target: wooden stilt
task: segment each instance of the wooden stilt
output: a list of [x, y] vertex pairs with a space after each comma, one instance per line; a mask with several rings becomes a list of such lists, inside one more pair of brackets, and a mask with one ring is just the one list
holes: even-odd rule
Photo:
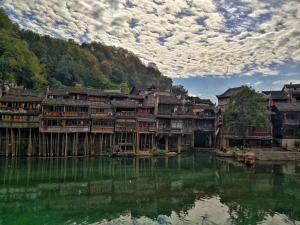
[[6, 142], [5, 140], [6, 144], [6, 157], [8, 157], [9, 153], [9, 139], [8, 132], [8, 128], [6, 128]]
[[41, 148], [42, 150], [41, 141], [41, 135], [39, 132], [39, 146], [38, 153], [40, 157], [41, 155]]
[[152, 132], [151, 137], [152, 141], [151, 139], [152, 142], [150, 150], [155, 148], [155, 142], [154, 135]]
[[15, 157], [15, 138], [13, 129], [11, 127], [11, 149], [12, 157]]
[[70, 137], [72, 137], [72, 156], [75, 156], [75, 135], [77, 134], [74, 134]]
[[31, 128], [29, 128], [29, 142], [27, 151], [27, 155], [29, 158], [32, 154], [32, 137]]
[[102, 147], [103, 143], [103, 134], [100, 134], [100, 151], [102, 155], [103, 151], [103, 145]]
[[51, 138], [50, 143], [50, 156], [53, 157], [53, 135], [51, 131], [51, 133], [50, 136], [51, 134], [50, 140]]
[[46, 156], [45, 147], [45, 134], [44, 133], [42, 134], [43, 138], [43, 142], [42, 140], [43, 146], [43, 153], [42, 154], [44, 158]]
[[56, 156], [58, 157], [60, 154], [61, 145], [60, 140], [60, 135], [58, 132], [57, 137], [57, 152]]
[[109, 134], [109, 139], [110, 139], [109, 143], [110, 141], [109, 147], [110, 152], [112, 148], [112, 134]]
[[85, 132], [84, 146], [84, 154], [86, 157], [87, 153], [87, 139], [86, 141], [87, 137], [87, 135]]
[[[2, 130], [0, 127], [0, 152], [2, 156], [2, 148], [3, 150], [2, 145]], [[3, 153], [4, 153], [4, 152], [3, 151]]]
[[68, 155], [68, 135], [66, 132], [65, 137], [65, 149], [64, 156], [67, 157]]
[[21, 131], [19, 127], [18, 132], [18, 143], [17, 156], [18, 156], [22, 154], [21, 151]]
[[169, 142], [168, 144], [169, 140], [169, 138], [167, 135], [165, 138], [165, 151], [168, 152], [169, 150]]
[[140, 150], [140, 133], [137, 133], [136, 137], [137, 136], [136, 144], [137, 148], [136, 149], [136, 154], [138, 154]]
[[76, 147], [75, 152], [75, 156], [79, 155], [78, 154], [78, 133], [76, 133], [76, 138], [75, 149]]
[[181, 153], [181, 147], [182, 137], [179, 133], [177, 143], [178, 153]]

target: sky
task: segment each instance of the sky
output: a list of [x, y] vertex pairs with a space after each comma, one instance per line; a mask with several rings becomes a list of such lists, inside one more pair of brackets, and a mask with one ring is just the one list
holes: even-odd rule
[[105, 44], [123, 47], [137, 54], [145, 63], [155, 62], [164, 75], [173, 78], [175, 84], [182, 84], [188, 89], [190, 94], [206, 98], [213, 98], [230, 87], [246, 84], [260, 90], [273, 90], [282, 88], [282, 84], [291, 82], [300, 83], [300, 0], [294, 0], [0, 0], [0, 4], [11, 18], [22, 28], [59, 38], [66, 39], [72, 38], [79, 42], [99, 41]]

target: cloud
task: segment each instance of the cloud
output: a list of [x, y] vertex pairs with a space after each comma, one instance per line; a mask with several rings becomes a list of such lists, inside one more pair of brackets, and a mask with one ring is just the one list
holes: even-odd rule
[[275, 64], [281, 64], [290, 59], [300, 64], [300, 4], [298, 0], [275, 1], [247, 0], [238, 1], [230, 0], [222, 0], [218, 1], [208, 0], [109, 0], [102, 1], [86, 0], [2, 0], [2, 5], [12, 19], [20, 24], [22, 28], [29, 29], [39, 33], [66, 39], [73, 38], [78, 42], [87, 41], [99, 41], [109, 45], [124, 47], [134, 52], [145, 62], [155, 62], [166, 76], [178, 77], [216, 75], [225, 76], [239, 74], [254, 75], [252, 74], [278, 75], [278, 71], [271, 66]]
[[273, 85], [277, 85], [282, 86], [285, 84], [291, 84], [289, 83], [298, 84], [300, 83], [300, 79], [296, 80], [297, 79], [291, 80], [286, 79], [288, 80], [279, 80], [272, 82]]

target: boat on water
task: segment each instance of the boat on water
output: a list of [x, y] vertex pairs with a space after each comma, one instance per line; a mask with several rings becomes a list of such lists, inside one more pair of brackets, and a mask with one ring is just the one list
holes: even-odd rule
[[255, 153], [251, 152], [247, 152], [246, 154], [245, 152], [244, 159], [244, 163], [249, 166], [253, 165], [254, 163], [255, 165], [256, 158]]
[[238, 162], [244, 162], [245, 161], [245, 157], [243, 153], [238, 153], [235, 155]]
[[234, 157], [234, 153], [231, 151], [227, 151], [225, 152], [218, 150], [215, 151], [216, 156], [223, 157]]

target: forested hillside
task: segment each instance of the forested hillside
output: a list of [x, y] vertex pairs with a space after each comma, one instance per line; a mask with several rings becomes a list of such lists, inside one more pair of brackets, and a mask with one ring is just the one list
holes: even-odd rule
[[0, 8], [0, 79], [19, 85], [23, 85], [28, 88], [39, 88], [48, 85], [53, 87], [72, 86], [78, 86], [93, 87], [102, 89], [107, 88], [120, 88], [125, 91], [134, 86], [141, 88], [147, 87], [154, 85], [162, 89], [167, 89], [171, 88], [172, 83], [171, 79], [164, 76], [154, 67], [144, 65], [137, 56], [125, 49], [116, 47], [106, 46], [100, 43], [78, 44], [72, 40], [66, 41], [49, 37], [40, 35], [32, 32], [19, 29], [17, 25], [12, 23]]

